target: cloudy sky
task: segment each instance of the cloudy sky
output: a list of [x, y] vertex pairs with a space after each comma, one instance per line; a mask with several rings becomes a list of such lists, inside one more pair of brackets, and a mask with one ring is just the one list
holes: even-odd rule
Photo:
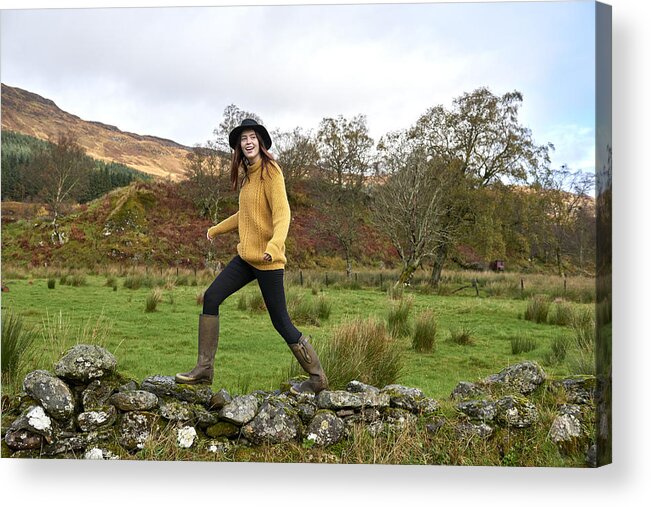
[[315, 130], [322, 117], [365, 114], [372, 137], [376, 139], [390, 130], [407, 128], [430, 107], [439, 104], [449, 106], [455, 97], [484, 85], [497, 94], [518, 89], [525, 96], [520, 116], [538, 143], [552, 142], [557, 148], [551, 160], [554, 167], [567, 164], [573, 169], [594, 170], [594, 3], [589, 1], [551, 2], [319, 5], [61, 9], [2, 10], [0, 77], [4, 84], [20, 87], [53, 100], [59, 107], [84, 119], [105, 122], [127, 131], [164, 137], [190, 146], [210, 140], [226, 106], [232, 103], [260, 115], [269, 129], [291, 129], [298, 126]]

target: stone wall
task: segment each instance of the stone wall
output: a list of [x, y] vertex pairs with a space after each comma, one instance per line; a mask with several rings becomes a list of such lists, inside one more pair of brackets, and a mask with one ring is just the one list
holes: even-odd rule
[[256, 392], [233, 397], [224, 389], [214, 393], [209, 386], [176, 385], [173, 377], [155, 375], [139, 383], [126, 380], [116, 373], [117, 361], [113, 355], [98, 346], [78, 345], [67, 352], [54, 367], [54, 373], [43, 370], [32, 371], [24, 378], [22, 394], [6, 403], [9, 409], [3, 410], [3, 429], [9, 426], [3, 438], [3, 455], [14, 457], [84, 457], [88, 459], [111, 459], [117, 457], [106, 448], [116, 440], [126, 451], [135, 453], [143, 447], [155, 428], [175, 433], [177, 445], [183, 448], [202, 446], [214, 451], [237, 445], [281, 444], [294, 441], [316, 446], [331, 446], [348, 437], [353, 425], [362, 424], [373, 437], [417, 423], [429, 433], [436, 434], [444, 424], [452, 424], [459, 438], [490, 438], [496, 426], [520, 429], [539, 424], [540, 410], [530, 397], [537, 390], [550, 387], [563, 390], [565, 403], [555, 406], [556, 414], [547, 436], [562, 451], [580, 446], [586, 453], [586, 464], [594, 466], [595, 449], [585, 422], [594, 411], [594, 378], [572, 378], [551, 382], [537, 363], [525, 362], [511, 366], [476, 383], [460, 382], [450, 395], [456, 410], [455, 418], [441, 416], [439, 401], [426, 397], [420, 389], [394, 384], [379, 388], [351, 380], [345, 390], [324, 391], [318, 394], [293, 395], [288, 391]]

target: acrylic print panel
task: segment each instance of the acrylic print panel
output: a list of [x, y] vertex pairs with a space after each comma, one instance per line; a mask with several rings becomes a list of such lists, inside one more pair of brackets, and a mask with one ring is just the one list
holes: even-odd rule
[[2, 319], [3, 457], [26, 458], [567, 467], [595, 467], [611, 461], [611, 248], [610, 7], [596, 2], [543, 2], [2, 10]]

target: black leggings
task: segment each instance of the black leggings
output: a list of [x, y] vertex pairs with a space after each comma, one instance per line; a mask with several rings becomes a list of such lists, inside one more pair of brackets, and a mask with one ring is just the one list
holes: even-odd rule
[[259, 270], [244, 261], [238, 254], [229, 263], [215, 279], [204, 294], [203, 314], [219, 315], [219, 307], [225, 299], [255, 279], [257, 279], [267, 308], [274, 327], [281, 335], [288, 344], [298, 343], [301, 333], [292, 323], [287, 312], [283, 281], [284, 275], [284, 269], [270, 270]]

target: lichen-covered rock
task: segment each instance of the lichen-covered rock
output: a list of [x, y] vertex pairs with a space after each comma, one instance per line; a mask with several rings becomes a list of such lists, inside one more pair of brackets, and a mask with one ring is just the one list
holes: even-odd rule
[[434, 435], [445, 425], [445, 419], [442, 417], [434, 417], [430, 423], [426, 424], [425, 428], [427, 433]]
[[243, 395], [235, 398], [221, 409], [219, 413], [220, 417], [225, 420], [241, 426], [246, 424], [254, 418], [258, 409], [259, 402], [256, 396], [252, 395]]
[[454, 400], [463, 400], [471, 398], [478, 398], [485, 394], [481, 388], [474, 383], [470, 382], [462, 381], [457, 384], [449, 397]]
[[264, 443], [275, 444], [286, 442], [297, 439], [302, 427], [300, 419], [296, 412], [288, 406], [290, 405], [278, 400], [271, 399], [264, 402], [256, 416], [247, 424], [242, 427], [242, 435], [247, 439], [257, 445]]
[[497, 412], [497, 421], [504, 426], [522, 428], [532, 426], [538, 419], [538, 411], [534, 404], [525, 398], [513, 396], [506, 396], [496, 402]]
[[115, 371], [117, 364], [115, 356], [103, 348], [95, 345], [89, 345], [81, 344], [73, 347], [68, 351], [64, 355], [55, 366], [55, 371], [56, 375], [67, 380], [78, 383], [85, 384], [95, 379], [103, 377]]
[[390, 407], [382, 410], [382, 418], [388, 425], [388, 427], [394, 430], [403, 430], [415, 425], [417, 418], [410, 410], [402, 408], [396, 408]]
[[370, 385], [368, 385], [356, 380], [354, 380], [347, 383], [346, 390], [353, 393], [367, 393], [365, 392], [379, 393], [380, 391], [378, 388]]
[[416, 405], [417, 413], [424, 416], [429, 415], [436, 413], [440, 409], [440, 405], [437, 401], [430, 398], [424, 398], [418, 401], [417, 401]]
[[192, 405], [194, 417], [196, 421], [197, 426], [203, 429], [207, 427], [218, 423], [220, 419], [218, 413], [207, 410], [203, 405]]
[[145, 443], [150, 436], [158, 416], [155, 414], [147, 412], [126, 412], [121, 416], [118, 428], [119, 435], [118, 440], [121, 446], [128, 450], [133, 450], [142, 449]]
[[101, 409], [80, 413], [77, 419], [78, 425], [82, 432], [86, 432], [95, 431], [101, 428], [112, 426], [115, 422], [117, 418], [117, 409], [112, 405], [107, 405]]
[[[16, 433], [22, 430], [25, 430], [31, 433], [43, 436], [46, 442], [50, 443], [53, 439], [55, 430], [53, 421], [45, 412], [41, 406], [33, 405], [23, 411], [20, 417], [13, 421], [8, 431], [12, 433]], [[27, 438], [23, 435], [22, 440]]]
[[481, 399], [483, 400], [473, 400], [461, 402], [456, 405], [456, 408], [461, 412], [468, 416], [470, 419], [478, 421], [492, 421], [497, 414], [497, 408], [495, 402]]
[[476, 436], [482, 438], [489, 438], [493, 433], [493, 429], [484, 422], [477, 424], [475, 424], [469, 421], [463, 421], [457, 424], [456, 429], [457, 434], [461, 437], [471, 437]]
[[586, 378], [570, 378], [553, 382], [554, 386], [562, 387], [566, 394], [568, 403], [573, 404], [589, 404], [593, 403], [596, 383], [596, 379], [593, 377], [588, 377]]
[[306, 403], [300, 403], [296, 406], [296, 410], [300, 418], [303, 423], [308, 424], [313, 418], [317, 412], [317, 408], [316, 404], [312, 403], [304, 402]]
[[38, 401], [49, 415], [58, 420], [63, 420], [68, 419], [73, 415], [75, 407], [75, 400], [71, 389], [60, 379], [45, 370], [37, 370], [29, 373], [25, 378], [23, 384], [23, 388], [27, 394]]
[[316, 397], [316, 403], [319, 408], [330, 410], [337, 410], [349, 408], [361, 408], [363, 404], [362, 396], [358, 394], [340, 390], [333, 391], [323, 390]]
[[38, 449], [42, 448], [44, 437], [27, 430], [20, 430], [14, 431], [8, 430], [4, 440], [9, 448], [14, 451], [20, 451]]
[[155, 394], [159, 397], [168, 397], [191, 403], [198, 403], [208, 405], [213, 394], [209, 386], [197, 384], [199, 385], [176, 384], [175, 377], [156, 375], [145, 378], [141, 384], [140, 389]]
[[232, 401], [232, 397], [230, 395], [227, 390], [222, 388], [216, 393], [212, 396], [209, 402], [210, 409], [215, 410], [219, 410]]
[[189, 448], [193, 445], [197, 435], [195, 428], [191, 426], [185, 426], [177, 429], [177, 443], [180, 448]]
[[560, 407], [559, 413], [553, 421], [549, 431], [549, 437], [562, 451], [574, 447], [577, 443], [584, 435], [584, 433], [580, 419], [581, 415], [581, 410], [579, 406], [573, 405], [564, 405]]
[[408, 387], [396, 384], [392, 384], [384, 387], [381, 391], [382, 394], [390, 395], [390, 406], [396, 408], [404, 409], [416, 413], [419, 411], [419, 402], [425, 398], [424, 394], [420, 389]]
[[537, 363], [530, 361], [516, 364], [504, 369], [498, 373], [487, 377], [480, 383], [487, 386], [499, 386], [509, 390], [517, 392], [521, 394], [529, 394], [545, 382], [545, 374], [543, 370]]
[[139, 388], [137, 382], [133, 380], [131, 380], [126, 383], [119, 386], [117, 389], [118, 392], [124, 392], [138, 390]]
[[313, 442], [318, 446], [327, 446], [335, 444], [341, 440], [344, 436], [345, 426], [344, 422], [339, 418], [330, 410], [320, 410], [313, 419], [306, 431], [306, 439]]
[[229, 422], [224, 421], [220, 421], [206, 428], [205, 432], [209, 437], [214, 438], [219, 438], [224, 437], [229, 438], [236, 437], [240, 432], [240, 426], [234, 424]]
[[55, 441], [51, 444], [44, 446], [42, 450], [43, 455], [48, 456], [52, 456], [64, 453], [69, 453], [73, 456], [76, 457], [88, 447], [93, 446], [102, 441], [106, 442], [113, 438], [113, 432], [105, 430], [103, 431], [94, 431], [86, 433], [74, 433], [70, 434], [64, 433], [58, 436]]
[[84, 455], [84, 459], [89, 460], [118, 460], [121, 458], [108, 450], [97, 447], [92, 448], [87, 450]]
[[162, 400], [160, 403], [160, 415], [164, 418], [170, 421], [190, 421], [193, 417], [193, 411], [191, 406], [186, 402], [182, 402], [174, 400]]
[[234, 444], [228, 441], [210, 441], [206, 443], [206, 448], [209, 452], [222, 454], [231, 451], [235, 446]]
[[586, 464], [590, 467], [595, 468], [597, 467], [597, 447], [596, 445], [591, 445], [586, 453], [585, 460]]
[[81, 393], [81, 400], [84, 411], [93, 411], [108, 404], [108, 401], [112, 394], [118, 389], [117, 382], [103, 379], [96, 379], [89, 384]]
[[148, 391], [142, 390], [136, 390], [132, 391], [120, 392], [112, 395], [108, 400], [109, 403], [113, 405], [118, 409], [125, 412], [132, 411], [145, 411], [153, 409], [158, 406], [159, 400], [158, 396]]

